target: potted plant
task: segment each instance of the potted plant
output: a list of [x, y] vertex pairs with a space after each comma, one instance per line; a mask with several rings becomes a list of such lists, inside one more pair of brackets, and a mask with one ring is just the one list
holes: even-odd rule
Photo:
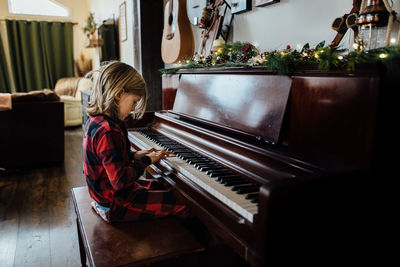
[[82, 28], [84, 32], [89, 39], [95, 39], [95, 35], [94, 35], [97, 29], [97, 24], [94, 20], [94, 13], [90, 13], [87, 19], [86, 20], [86, 26]]

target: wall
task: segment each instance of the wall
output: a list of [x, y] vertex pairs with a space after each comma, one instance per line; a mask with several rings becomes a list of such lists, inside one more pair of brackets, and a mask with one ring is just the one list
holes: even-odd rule
[[[252, 10], [247, 12], [235, 15], [234, 18], [231, 33], [231, 41], [248, 41], [258, 46], [261, 51], [268, 51], [278, 49], [282, 49], [289, 45], [294, 48], [301, 47], [308, 42], [312, 47], [325, 39], [327, 45], [336, 37], [336, 32], [331, 29], [331, 24], [336, 17], [340, 17], [349, 12], [352, 8], [352, 0], [283, 0], [278, 3], [262, 7], [255, 7], [255, 0], [252, 0]], [[400, 14], [400, 1], [393, 0], [393, 9]], [[344, 47], [348, 47], [349, 39], [347, 33], [340, 44]], [[197, 36], [201, 32], [196, 28]], [[227, 0], [229, 4], [233, 0]]]
[[[90, 11], [95, 13], [95, 18], [99, 23], [103, 20], [110, 18], [115, 18], [118, 23], [119, 19], [119, 13], [120, 5], [124, 2], [126, 2], [126, 10], [127, 32], [127, 40], [120, 42], [120, 60], [137, 68], [140, 69], [140, 66], [135, 66], [134, 51], [138, 47], [134, 47], [133, 36], [134, 31], [133, 30], [133, 0], [87, 0]], [[96, 59], [94, 67], [98, 67], [98, 62]], [[98, 54], [93, 56], [96, 58]]]

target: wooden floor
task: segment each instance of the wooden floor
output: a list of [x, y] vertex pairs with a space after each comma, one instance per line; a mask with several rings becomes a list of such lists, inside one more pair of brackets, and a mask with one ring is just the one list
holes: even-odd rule
[[[0, 267], [39, 266], [81, 266], [75, 219], [75, 213], [71, 197], [71, 188], [86, 185], [83, 175], [81, 158], [82, 152], [82, 128], [78, 128], [65, 130], [65, 159], [62, 165], [24, 170], [0, 171]], [[238, 267], [249, 266], [240, 257], [232, 252], [230, 248], [222, 244], [218, 244], [206, 253], [206, 267]], [[221, 253], [230, 257], [220, 257]]]
[[63, 165], [27, 170], [18, 170], [6, 172], [0, 171], [0, 267], [15, 266], [80, 266], [80, 261], [74, 210], [70, 192], [71, 188], [86, 185], [82, 172], [82, 164], [81, 160], [82, 150], [82, 129], [79, 128], [65, 130], [65, 160]]

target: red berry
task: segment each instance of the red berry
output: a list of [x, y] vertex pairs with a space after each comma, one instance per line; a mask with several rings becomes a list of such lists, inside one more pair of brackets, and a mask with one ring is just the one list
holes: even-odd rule
[[288, 50], [292, 47], [289, 45], [287, 45], [286, 48]]

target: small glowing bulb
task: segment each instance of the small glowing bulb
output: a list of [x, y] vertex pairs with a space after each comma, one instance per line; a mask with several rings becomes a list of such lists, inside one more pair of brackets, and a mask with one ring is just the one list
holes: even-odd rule
[[395, 38], [391, 38], [390, 43], [394, 44], [396, 41], [396, 39]]
[[315, 57], [316, 58], [320, 57], [316, 54]]
[[352, 45], [354, 49], [358, 49], [359, 45], [357, 43], [353, 43], [353, 45]]
[[381, 53], [379, 56], [379, 58], [383, 58], [382, 59], [387, 57], [387, 54]]
[[282, 51], [281, 54], [284, 55], [286, 54]]
[[343, 59], [343, 56], [338, 56], [338, 59], [341, 60]]

